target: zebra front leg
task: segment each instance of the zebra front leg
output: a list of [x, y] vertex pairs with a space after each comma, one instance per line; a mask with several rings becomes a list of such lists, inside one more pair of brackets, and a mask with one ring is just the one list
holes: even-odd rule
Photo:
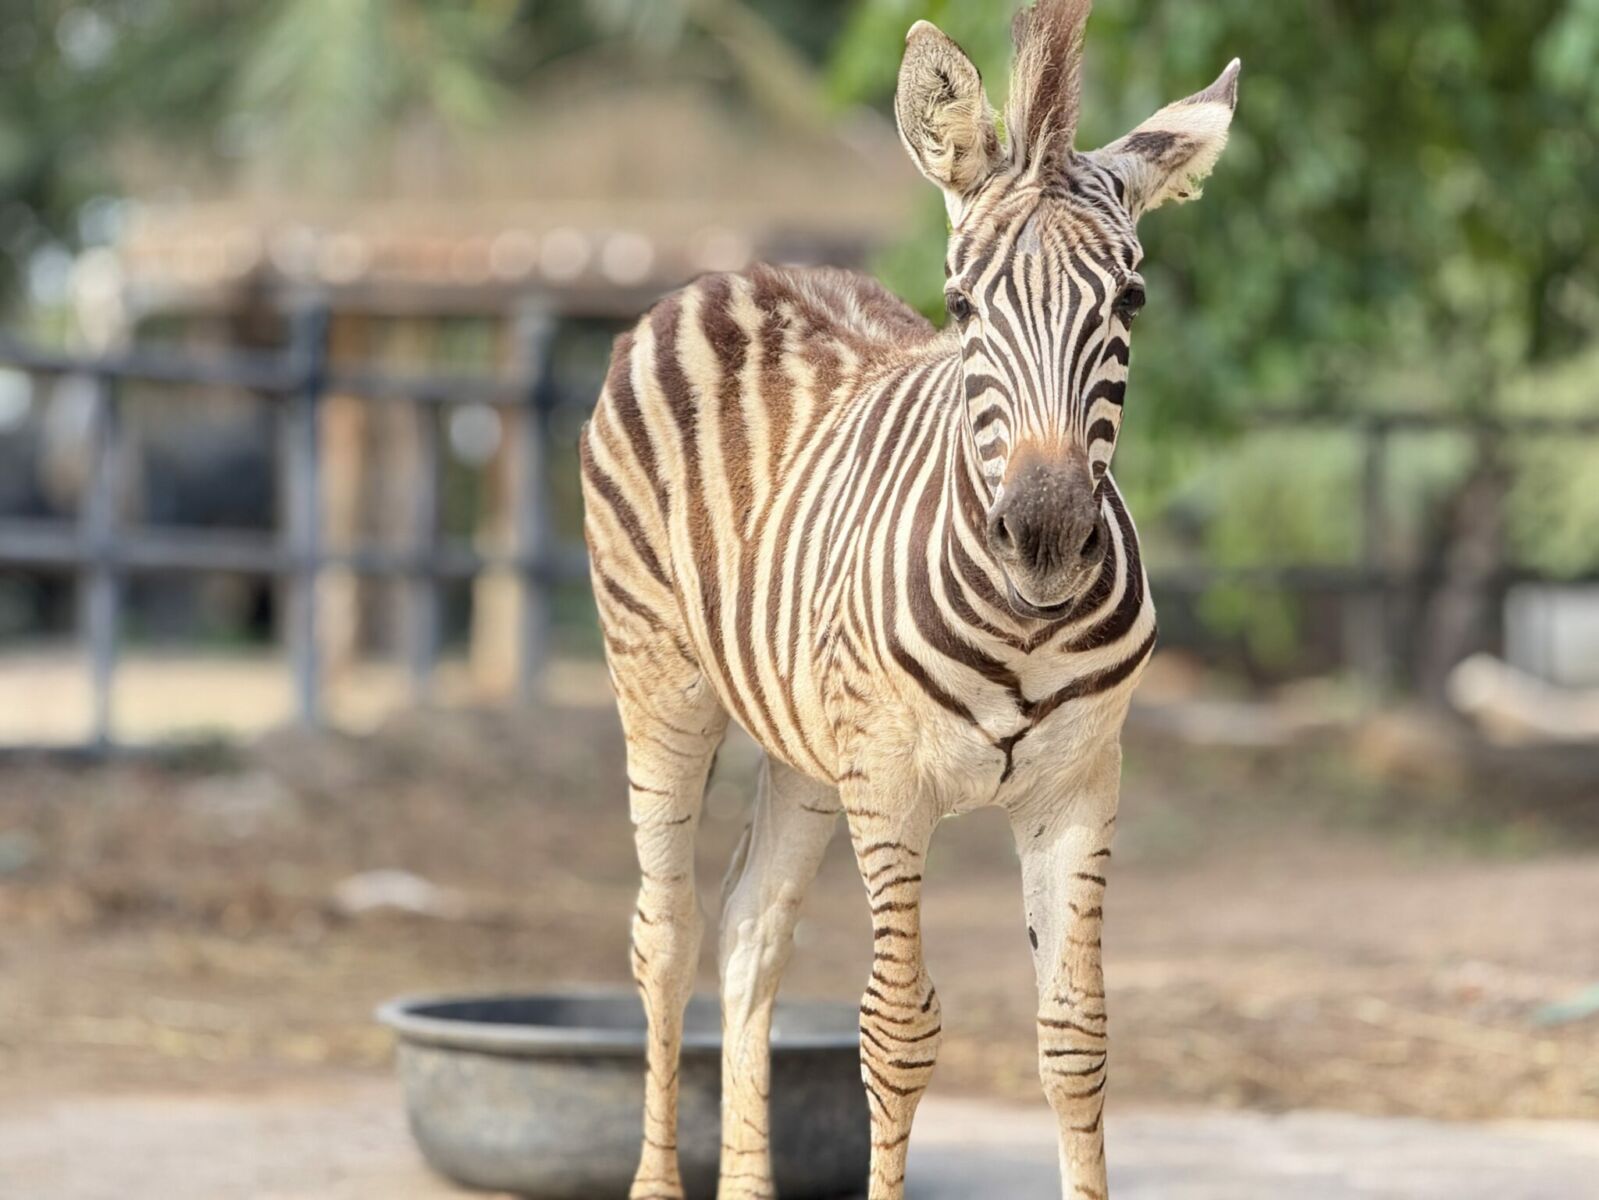
[[642, 882], [633, 924], [633, 971], [644, 1005], [648, 1029], [643, 1145], [630, 1200], [680, 1200], [684, 1196], [677, 1153], [678, 1071], [685, 1009], [693, 989], [703, 927], [694, 876], [694, 843], [706, 780], [728, 718], [701, 683], [687, 690], [673, 688], [664, 694], [695, 699], [665, 713], [644, 696], [618, 688], [627, 746], [629, 797]]
[[872, 1133], [869, 1200], [903, 1200], [909, 1135], [917, 1107], [931, 1077], [942, 1033], [940, 1004], [923, 962], [920, 903], [924, 863], [933, 825], [932, 815], [918, 810], [901, 814], [874, 807], [883, 800], [854, 788], [845, 790], [844, 802], [857, 861], [869, 897], [874, 941], [873, 965], [861, 1007], [860, 1025], [862, 1077], [868, 1096]]
[[775, 1196], [769, 1141], [770, 1056], [769, 1043], [773, 1008], [783, 970], [789, 958], [799, 908], [834, 833], [840, 808], [836, 790], [768, 759], [763, 766], [751, 825], [726, 883], [721, 931], [720, 956], [724, 1031], [720, 1200], [768, 1200]]
[[1038, 1029], [1040, 1075], [1047, 1098], [1058, 1119], [1062, 1194], [1073, 1200], [1106, 1200], [1108, 1189], [1103, 1137], [1103, 1119], [1108, 1059], [1107, 1018], [1101, 956], [1103, 906], [1120, 777], [1120, 748], [1114, 745], [1097, 757], [1079, 791], [1062, 802], [1057, 810], [1012, 812], [1012, 821], [1021, 861], [1028, 932], [1033, 949], [1039, 992]]

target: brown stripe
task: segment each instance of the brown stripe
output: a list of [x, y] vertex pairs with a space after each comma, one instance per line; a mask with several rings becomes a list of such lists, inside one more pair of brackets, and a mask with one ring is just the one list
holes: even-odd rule
[[1032, 705], [1028, 714], [1033, 723], [1041, 721], [1062, 705], [1071, 701], [1100, 694], [1124, 682], [1149, 655], [1155, 644], [1157, 631], [1153, 628], [1132, 654], [1112, 667], [1084, 676]]
[[601, 468], [593, 457], [589, 442], [592, 431], [592, 425], [587, 436], [580, 440], [580, 468], [592, 491], [604, 500], [627, 535], [641, 563], [657, 581], [667, 588], [672, 586], [659, 560], [650, 544], [636, 512], [623, 496], [615, 481]]
[[632, 383], [633, 355], [636, 348], [635, 333], [630, 330], [619, 335], [614, 342], [605, 388], [611, 409], [627, 438], [642, 471], [655, 493], [659, 511], [665, 523], [670, 511], [670, 501], [657, 461], [653, 444]]

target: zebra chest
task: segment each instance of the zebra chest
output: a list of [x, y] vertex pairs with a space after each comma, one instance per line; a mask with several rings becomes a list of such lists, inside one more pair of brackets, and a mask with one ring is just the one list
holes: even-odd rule
[[1132, 692], [1130, 686], [1083, 698], [1030, 722], [1011, 745], [1004, 779], [991, 802], [1007, 808], [1038, 800], [1068, 800], [1084, 765], [1095, 761], [1108, 744], [1118, 742]]
[[[1093, 758], [1108, 740], [1118, 738], [1131, 689], [1128, 685], [1047, 708], [999, 688], [984, 688], [961, 696], [959, 707], [901, 689], [872, 706], [869, 747], [863, 756], [870, 761], [869, 776], [877, 780], [906, 781], [920, 795], [931, 798], [943, 815], [953, 815], [993, 805], [1007, 806], [1041, 792], [1068, 786], [1082, 763]], [[1027, 695], [1054, 696], [1059, 689], [1047, 686]]]

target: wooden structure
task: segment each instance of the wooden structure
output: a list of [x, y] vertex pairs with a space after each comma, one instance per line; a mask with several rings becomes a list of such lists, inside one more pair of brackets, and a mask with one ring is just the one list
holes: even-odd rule
[[[913, 185], [890, 129], [874, 117], [836, 134], [784, 131], [739, 114], [696, 87], [579, 89], [558, 111], [471, 146], [444, 146], [429, 132], [402, 133], [374, 177], [340, 191], [310, 196], [268, 179], [243, 178], [212, 186], [198, 180], [184, 199], [142, 201], [117, 248], [114, 324], [129, 343], [156, 326], [183, 329], [186, 343], [236, 344], [282, 315], [315, 307], [328, 314], [328, 364], [334, 371], [357, 363], [410, 370], [435, 365], [525, 376], [528, 325], [602, 323], [633, 317], [657, 295], [704, 271], [739, 268], [754, 258], [857, 263], [903, 228]], [[336, 552], [364, 542], [403, 544], [425, 447], [409, 415], [333, 389], [319, 407], [323, 470], [318, 538]], [[334, 672], [368, 650], [392, 650], [407, 620], [403, 591], [334, 566], [318, 590], [323, 659]], [[515, 575], [491, 569], [474, 582], [471, 629], [473, 671], [486, 696], [510, 691], [520, 658]], [[474, 537], [487, 562], [515, 555], [517, 498], [533, 486], [516, 476], [520, 413], [508, 409], [487, 466]], [[130, 167], [133, 191], [154, 194], [159, 169]]]

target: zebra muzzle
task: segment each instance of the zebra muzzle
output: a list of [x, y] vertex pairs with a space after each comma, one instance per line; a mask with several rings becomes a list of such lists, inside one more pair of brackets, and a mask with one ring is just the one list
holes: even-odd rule
[[988, 515], [987, 532], [988, 548], [1006, 576], [1011, 606], [1021, 615], [1037, 618], [1060, 617], [1088, 586], [1105, 557], [1110, 541], [1106, 517], [1085, 458], [1077, 454], [1050, 459], [1024, 451], [1012, 461], [1001, 496]]

